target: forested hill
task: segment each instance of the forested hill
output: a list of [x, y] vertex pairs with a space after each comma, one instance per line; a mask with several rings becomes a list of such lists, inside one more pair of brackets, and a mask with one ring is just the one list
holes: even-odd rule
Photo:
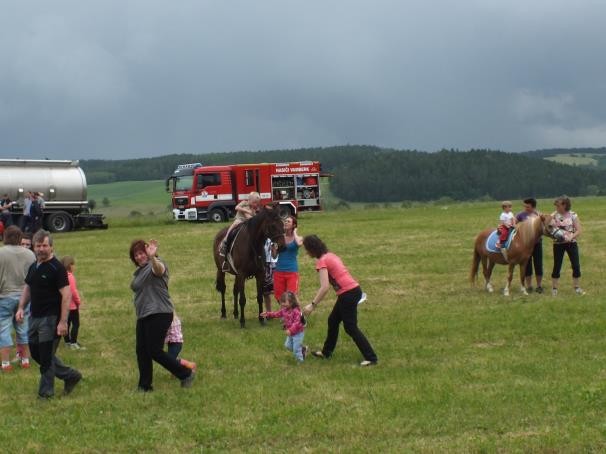
[[382, 149], [370, 146], [342, 146], [338, 147], [254, 152], [241, 152], [193, 155], [189, 154], [171, 155], [161, 157], [115, 161], [89, 160], [80, 162], [90, 183], [133, 180], [162, 179], [170, 175], [178, 164], [202, 161], [204, 165], [311, 160], [318, 160], [323, 164], [323, 171], [332, 172], [331, 189], [336, 196], [348, 201], [363, 202], [397, 202], [405, 200], [433, 200], [446, 197], [458, 200], [468, 200], [488, 197], [493, 199], [518, 198], [529, 196], [550, 197], [565, 193], [571, 196], [606, 194], [606, 172], [572, 167], [525, 155], [484, 150], [460, 151], [443, 151], [435, 153]]

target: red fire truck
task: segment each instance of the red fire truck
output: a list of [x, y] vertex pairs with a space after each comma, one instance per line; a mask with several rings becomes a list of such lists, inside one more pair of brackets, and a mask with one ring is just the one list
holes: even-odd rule
[[254, 191], [259, 192], [263, 205], [277, 201], [281, 207], [281, 215], [296, 214], [301, 211], [321, 211], [320, 186], [321, 166], [319, 162], [311, 161], [300, 162], [226, 165], [222, 166], [204, 166], [200, 163], [179, 165], [166, 182], [167, 191], [172, 192], [172, 206], [175, 220], [202, 221], [210, 220], [216, 222], [224, 221], [235, 215], [235, 206], [243, 200], [247, 199], [249, 194]]

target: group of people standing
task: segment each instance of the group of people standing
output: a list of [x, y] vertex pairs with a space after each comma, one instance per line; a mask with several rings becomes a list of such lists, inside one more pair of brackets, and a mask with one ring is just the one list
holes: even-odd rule
[[69, 258], [67, 267], [54, 255], [53, 240], [49, 232], [39, 229], [31, 240], [35, 254], [22, 242], [23, 234], [19, 228], [13, 225], [8, 227], [4, 233], [4, 245], [0, 250], [0, 344], [2, 356], [2, 371], [7, 372], [13, 369], [9, 361], [10, 349], [12, 345], [11, 326], [15, 327], [17, 334], [17, 351], [22, 368], [29, 368], [29, 354], [40, 366], [40, 380], [38, 392], [39, 399], [49, 399], [55, 395], [54, 379], [58, 378], [64, 381], [64, 394], [70, 394], [83, 377], [80, 372], [64, 364], [56, 355], [61, 336], [74, 335], [74, 331], [68, 334], [70, 320], [77, 330], [77, 324], [69, 314], [78, 310], [79, 301], [75, 310], [70, 310], [75, 292], [75, 279], [69, 277], [69, 270], [73, 271], [74, 260]]
[[[551, 214], [554, 231], [553, 255], [554, 259], [553, 267], [551, 276], [552, 280], [552, 296], [558, 296], [560, 275], [565, 253], [569, 257], [572, 270], [572, 281], [575, 293], [579, 295], [586, 294], [580, 285], [581, 273], [579, 251], [577, 240], [582, 231], [581, 223], [578, 214], [571, 210], [572, 206], [570, 198], [562, 195], [554, 200], [555, 210]], [[524, 210], [515, 215], [511, 212], [513, 204], [509, 201], [503, 201], [499, 228], [500, 236], [497, 248], [503, 248], [510, 230], [518, 223], [526, 220], [531, 216], [539, 216], [536, 199], [532, 198], [523, 199]], [[530, 292], [534, 290], [538, 293], [543, 293], [543, 255], [542, 240], [540, 239], [535, 245], [530, 259], [527, 264], [525, 275], [525, 285]], [[532, 286], [533, 267], [536, 278], [536, 290]]]
[[[33, 234], [42, 228], [45, 203], [44, 194], [40, 192], [27, 191], [23, 199], [21, 216], [19, 226], [22, 232]], [[4, 194], [0, 200], [0, 234], [7, 228], [15, 224], [13, 220], [13, 209], [20, 204], [10, 199], [9, 194]]]
[[[284, 220], [285, 246], [280, 250], [269, 239], [265, 245], [266, 261], [266, 271], [263, 289], [266, 310], [261, 315], [266, 318], [281, 318], [286, 336], [285, 347], [292, 352], [299, 363], [304, 361], [309, 350], [303, 343], [306, 319], [324, 299], [332, 286], [336, 293], [337, 300], [328, 318], [328, 332], [322, 349], [310, 353], [317, 358], [327, 359], [332, 356], [337, 343], [340, 326], [342, 322], [346, 333], [353, 339], [363, 356], [360, 366], [377, 365], [378, 358], [370, 343], [358, 326], [357, 313], [358, 304], [364, 301], [365, 297], [358, 282], [353, 278], [340, 258], [329, 250], [323, 241], [315, 235], [301, 237], [297, 231], [297, 218], [289, 216]], [[139, 373], [138, 389], [144, 392], [153, 391], [153, 362], [159, 364], [180, 380], [182, 387], [191, 387], [197, 371], [171, 355], [163, 349], [166, 336], [174, 325], [175, 309], [168, 291], [169, 274], [167, 264], [157, 255], [159, 243], [155, 240], [146, 241], [139, 239], [132, 242], [130, 249], [130, 257], [136, 268], [131, 285], [137, 319], [136, 334], [136, 350]], [[320, 285], [311, 302], [302, 309], [298, 295], [300, 285], [299, 278], [298, 252], [303, 246], [308, 255], [315, 259]], [[254, 216], [261, 207], [260, 198], [257, 193], [253, 193], [236, 207], [237, 216], [220, 247], [220, 255], [227, 255], [232, 238], [230, 236], [237, 225]], [[272, 295], [280, 304], [280, 310], [272, 311]]]

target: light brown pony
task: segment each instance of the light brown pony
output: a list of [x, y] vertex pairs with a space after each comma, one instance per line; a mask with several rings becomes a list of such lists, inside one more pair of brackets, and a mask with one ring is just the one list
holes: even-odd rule
[[482, 263], [483, 274], [485, 279], [485, 288], [490, 294], [495, 290], [490, 281], [495, 264], [508, 265], [508, 278], [504, 293], [505, 297], [509, 295], [515, 265], [520, 265], [521, 290], [524, 295], [528, 295], [524, 282], [526, 266], [532, 254], [535, 245], [542, 235], [552, 236], [554, 229], [551, 215], [542, 214], [538, 216], [531, 216], [526, 220], [516, 225], [517, 233], [513, 239], [507, 251], [507, 261], [501, 252], [494, 253], [487, 250], [486, 245], [487, 237], [496, 229], [488, 228], [476, 236], [470, 275], [471, 284], [475, 285], [480, 262]]

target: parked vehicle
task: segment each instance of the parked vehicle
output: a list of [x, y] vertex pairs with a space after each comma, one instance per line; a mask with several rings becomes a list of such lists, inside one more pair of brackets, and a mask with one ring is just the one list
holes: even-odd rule
[[25, 194], [29, 191], [43, 193], [44, 207], [43, 227], [53, 232], [64, 232], [80, 228], [107, 228], [102, 214], [93, 214], [88, 206], [86, 177], [79, 165], [79, 161], [61, 160], [40, 160], [0, 159], [0, 195], [7, 194], [15, 203], [11, 208], [13, 222], [18, 225], [22, 216]]
[[172, 175], [166, 181], [166, 190], [172, 192], [172, 207], [175, 220], [223, 222], [233, 216], [235, 207], [240, 201], [245, 200], [252, 191], [258, 192], [264, 205], [273, 202], [279, 202], [282, 215], [295, 214], [301, 211], [321, 211], [321, 190], [320, 186], [321, 166], [318, 161], [302, 161], [300, 162], [252, 164], [245, 164], [218, 166], [204, 166], [200, 163], [196, 163], [179, 165]]

